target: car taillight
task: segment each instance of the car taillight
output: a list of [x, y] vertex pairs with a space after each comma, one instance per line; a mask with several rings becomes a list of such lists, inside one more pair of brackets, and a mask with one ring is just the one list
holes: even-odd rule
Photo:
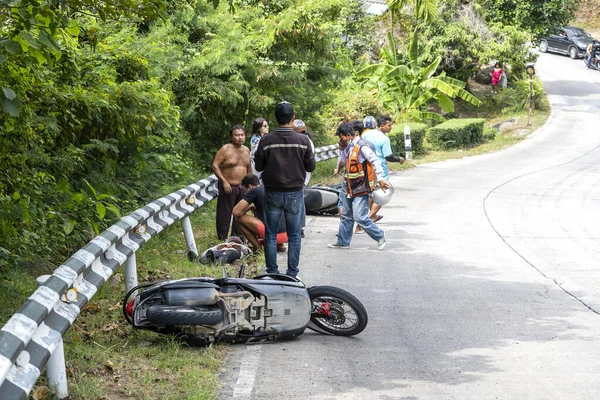
[[133, 316], [133, 311], [135, 299], [134, 299], [127, 304], [126, 309], [126, 313], [131, 319]]

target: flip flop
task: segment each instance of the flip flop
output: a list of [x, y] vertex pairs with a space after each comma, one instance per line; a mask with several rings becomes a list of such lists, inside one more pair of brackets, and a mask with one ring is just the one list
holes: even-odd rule
[[383, 217], [382, 215], [378, 215], [374, 221], [372, 222], [376, 223], [382, 219]]
[[365, 233], [364, 229], [359, 229], [361, 230], [355, 229], [354, 233], [357, 234], [363, 234]]

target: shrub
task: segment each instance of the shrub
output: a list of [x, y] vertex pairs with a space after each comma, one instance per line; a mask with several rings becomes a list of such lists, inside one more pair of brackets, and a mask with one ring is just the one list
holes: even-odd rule
[[[496, 94], [488, 97], [484, 99], [485, 108], [495, 109], [499, 109], [503, 112], [517, 113], [527, 109], [529, 102], [529, 81], [527, 77], [523, 77], [512, 84], [509, 87], [501, 90]], [[533, 107], [537, 110], [544, 111], [548, 110], [549, 106], [541, 81], [537, 78], [533, 80], [534, 99]]]
[[498, 129], [492, 127], [488, 127], [483, 130], [483, 140], [487, 142], [492, 141], [495, 139], [497, 132], [498, 134]]
[[404, 135], [404, 125], [409, 125], [411, 136], [411, 143], [413, 156], [418, 156], [423, 155], [423, 142], [427, 128], [427, 125], [420, 123], [397, 123], [389, 134], [392, 150], [395, 153], [406, 154]]
[[428, 140], [434, 149], [445, 149], [465, 147], [481, 143], [483, 136], [484, 119], [452, 119], [429, 129], [427, 135]]

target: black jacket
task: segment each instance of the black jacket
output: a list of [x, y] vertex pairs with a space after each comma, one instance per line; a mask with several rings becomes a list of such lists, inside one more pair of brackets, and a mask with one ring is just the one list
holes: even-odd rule
[[297, 133], [290, 128], [279, 128], [264, 136], [260, 141], [254, 157], [256, 171], [262, 171], [262, 179], [266, 191], [277, 192], [290, 192], [303, 190], [306, 173], [314, 171], [315, 167], [315, 159], [308, 136]]

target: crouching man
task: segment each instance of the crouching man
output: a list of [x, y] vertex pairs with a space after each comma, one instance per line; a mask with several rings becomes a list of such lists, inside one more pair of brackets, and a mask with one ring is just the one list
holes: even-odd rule
[[[258, 177], [253, 174], [248, 174], [242, 179], [241, 184], [246, 191], [243, 199], [238, 202], [233, 210], [233, 215], [242, 234], [252, 246], [254, 252], [262, 250], [265, 234], [265, 226], [263, 221], [264, 215], [265, 191], [263, 186], [261, 186]], [[288, 243], [288, 239], [286, 231], [285, 221], [282, 214], [280, 221], [277, 239], [277, 250], [281, 252], [286, 250], [284, 243]], [[251, 211], [254, 215], [250, 215]]]

